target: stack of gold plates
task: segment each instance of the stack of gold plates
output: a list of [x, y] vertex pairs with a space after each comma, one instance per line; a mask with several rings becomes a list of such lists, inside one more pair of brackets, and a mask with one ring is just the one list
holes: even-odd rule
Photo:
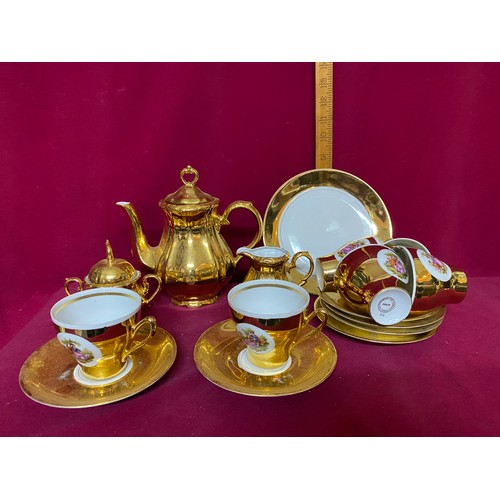
[[424, 340], [432, 336], [442, 322], [445, 314], [445, 307], [440, 307], [421, 313], [411, 313], [405, 320], [390, 326], [384, 326], [377, 323], [369, 316], [363, 315], [352, 310], [337, 292], [320, 292], [315, 304], [315, 309], [322, 307], [328, 311], [327, 325], [335, 331], [351, 337], [371, 342], [390, 344], [403, 344], [416, 342]]

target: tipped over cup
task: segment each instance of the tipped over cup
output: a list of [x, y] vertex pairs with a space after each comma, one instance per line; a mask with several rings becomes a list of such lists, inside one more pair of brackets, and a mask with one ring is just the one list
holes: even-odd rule
[[317, 260], [318, 287], [321, 292], [328, 291], [337, 291], [352, 309], [363, 314], [371, 316], [373, 320], [382, 325], [393, 325], [403, 320], [409, 315], [412, 305], [412, 297], [409, 290], [410, 282], [409, 271], [401, 259], [392, 249], [380, 244], [368, 244], [356, 248], [348, 253], [338, 262], [333, 272], [321, 259]]

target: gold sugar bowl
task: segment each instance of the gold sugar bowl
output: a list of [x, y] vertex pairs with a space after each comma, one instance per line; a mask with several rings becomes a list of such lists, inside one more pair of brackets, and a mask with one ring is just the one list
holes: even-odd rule
[[158, 275], [153, 273], [147, 274], [141, 277], [141, 272], [135, 269], [133, 265], [124, 259], [114, 257], [112, 249], [109, 240], [106, 240], [106, 258], [99, 261], [93, 266], [83, 280], [77, 277], [66, 278], [64, 287], [67, 295], [87, 289], [109, 287], [118, 287], [131, 289], [140, 295], [142, 300], [143, 305], [149, 304], [157, 294], [161, 287], [161, 279]]

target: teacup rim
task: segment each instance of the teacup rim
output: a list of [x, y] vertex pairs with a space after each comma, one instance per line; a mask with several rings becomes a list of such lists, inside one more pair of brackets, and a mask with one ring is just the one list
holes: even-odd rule
[[304, 302], [303, 307], [289, 312], [285, 315], [280, 315], [268, 313], [259, 313], [258, 315], [260, 319], [280, 319], [294, 316], [303, 312], [308, 307], [310, 300], [310, 295], [305, 289], [294, 283], [286, 280], [268, 279], [260, 279], [243, 282], [237, 285], [228, 292], [227, 299], [229, 305], [232, 310], [247, 317], [256, 317], [255, 313], [241, 307], [235, 307], [231, 300], [243, 290], [256, 287], [269, 286], [291, 289], [304, 298]]
[[[65, 297], [56, 302], [50, 309], [50, 316], [54, 324], [60, 327], [72, 330], [92, 330], [111, 326], [119, 324], [129, 319], [137, 313], [141, 308], [142, 304], [142, 300], [139, 294], [132, 290], [126, 288], [116, 287], [107, 287], [103, 288], [94, 288], [75, 293]], [[130, 310], [125, 314], [109, 320], [99, 322], [91, 324], [72, 324], [64, 322], [56, 318], [57, 312], [71, 303], [93, 295], [117, 295], [128, 296], [136, 301], [135, 307]]]

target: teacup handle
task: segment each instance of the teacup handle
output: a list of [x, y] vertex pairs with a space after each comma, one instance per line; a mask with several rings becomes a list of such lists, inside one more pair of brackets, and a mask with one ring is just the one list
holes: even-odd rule
[[285, 269], [286, 267], [287, 272], [291, 269], [296, 267], [296, 262], [300, 257], [304, 257], [309, 260], [310, 266], [308, 271], [298, 285], [303, 286], [307, 281], [312, 274], [314, 270], [314, 262], [309, 252], [305, 251], [300, 251], [293, 256], [290, 262], [285, 264]]
[[323, 329], [325, 325], [327, 320], [328, 314], [327, 310], [323, 308], [318, 308], [314, 310], [308, 315], [304, 316], [304, 320], [303, 327], [309, 324], [309, 323], [314, 317], [318, 316], [321, 322], [320, 325], [314, 328], [310, 331], [304, 335], [301, 335], [298, 339], [293, 342], [293, 347], [297, 346], [300, 343], [309, 338], [313, 335], [319, 332]]
[[[140, 348], [143, 347], [156, 332], [156, 328], [157, 326], [155, 318], [151, 316], [147, 316], [137, 323], [133, 325], [133, 320], [128, 320], [131, 322], [127, 326], [127, 330], [128, 340], [131, 344], [129, 348], [125, 348], [122, 354], [121, 361], [123, 364], [128, 355]], [[149, 328], [148, 335], [142, 340], [138, 342], [134, 342], [135, 335], [144, 324], [148, 324]]]
[[[262, 218], [259, 212], [253, 205], [251, 202], [243, 201], [236, 201], [227, 206], [222, 215], [218, 216], [221, 225], [229, 224], [228, 218], [231, 212], [236, 209], [241, 208], [248, 210], [252, 213], [257, 221], [258, 225], [257, 231], [251, 243], [247, 245], [243, 245], [249, 248], [253, 248], [259, 241], [262, 237], [263, 233], [263, 225]], [[243, 256], [242, 254], [235, 256], [235, 266]]]
[[75, 292], [71, 292], [70, 288], [70, 284], [73, 283], [77, 283], [76, 292], [80, 292], [83, 291], [84, 287], [84, 283], [80, 278], [76, 277], [72, 277], [70, 278], [66, 278], [64, 287], [65, 291], [68, 296]]
[[[142, 298], [142, 300], [145, 305], [150, 303], [160, 290], [162, 282], [161, 277], [156, 274], [145, 274], [142, 279], [142, 285], [140, 288], [139, 293]], [[149, 297], [147, 297], [150, 287], [148, 280], [156, 281], [156, 288], [149, 295]]]

